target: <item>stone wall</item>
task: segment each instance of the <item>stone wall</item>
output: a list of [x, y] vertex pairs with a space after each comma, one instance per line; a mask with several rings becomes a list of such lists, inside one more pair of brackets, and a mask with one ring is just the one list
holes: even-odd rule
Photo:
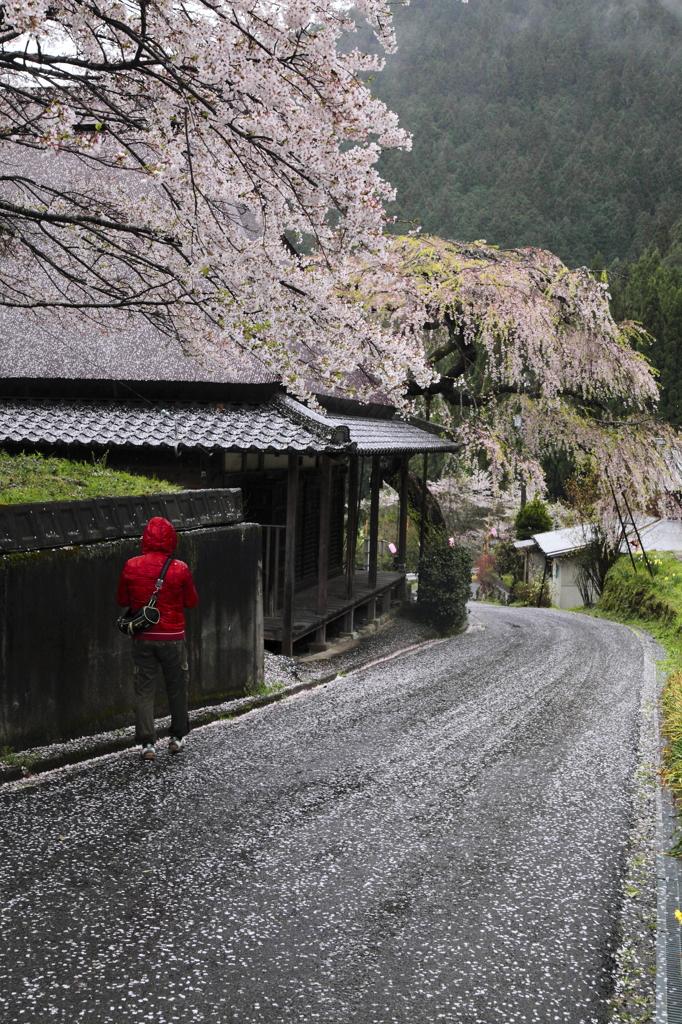
[[[132, 723], [133, 691], [129, 640], [115, 628], [117, 583], [124, 561], [140, 552], [139, 539], [121, 540], [0, 556], [0, 745], [22, 748], [123, 726]], [[237, 524], [181, 532], [176, 555], [191, 566], [200, 599], [198, 607], [186, 613], [191, 676], [190, 699], [194, 707], [249, 692], [263, 680], [263, 629], [260, 561], [261, 557], [261, 530], [256, 524]], [[160, 679], [157, 694], [158, 714], [166, 714], [163, 685]]]

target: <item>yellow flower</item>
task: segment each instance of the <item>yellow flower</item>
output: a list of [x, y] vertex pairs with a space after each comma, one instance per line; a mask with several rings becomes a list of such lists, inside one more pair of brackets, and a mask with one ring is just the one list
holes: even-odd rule
[[675, 909], [675, 916], [679, 923], [682, 924], [682, 913], [679, 909]]

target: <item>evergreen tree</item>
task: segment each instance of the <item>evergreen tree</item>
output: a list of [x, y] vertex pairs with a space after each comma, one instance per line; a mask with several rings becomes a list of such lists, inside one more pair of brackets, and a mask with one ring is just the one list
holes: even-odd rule
[[530, 539], [534, 534], [546, 532], [552, 530], [553, 524], [547, 505], [537, 496], [520, 509], [515, 518], [514, 522], [516, 535], [518, 540]]
[[641, 323], [649, 337], [642, 338], [639, 347], [658, 372], [661, 391], [659, 410], [662, 417], [675, 426], [682, 426], [682, 224], [671, 233], [668, 229], [658, 229], [657, 238], [663, 245], [663, 251], [656, 246], [646, 251], [632, 265], [614, 264], [609, 275], [612, 295], [612, 309], [616, 320], [633, 320]]
[[682, 25], [669, 6], [651, 0], [615, 5], [608, 0], [479, 0], [465, 5], [458, 0], [411, 0], [410, 6], [394, 8], [399, 49], [372, 83], [373, 91], [400, 115], [401, 125], [415, 134], [411, 153], [385, 153], [379, 166], [399, 191], [392, 211], [402, 221], [419, 220], [425, 232], [456, 239], [485, 239], [504, 248], [531, 245], [551, 250], [570, 266], [589, 265], [597, 251], [606, 263], [636, 256], [653, 241], [658, 221], [673, 222], [682, 212], [682, 194], [678, 169], [682, 143]]

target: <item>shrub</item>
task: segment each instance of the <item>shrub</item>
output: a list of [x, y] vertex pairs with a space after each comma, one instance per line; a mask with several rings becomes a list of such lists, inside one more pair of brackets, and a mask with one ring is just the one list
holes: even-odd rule
[[618, 561], [620, 557], [620, 534], [613, 538], [598, 524], [592, 524], [593, 538], [578, 555], [576, 560], [577, 566], [576, 582], [585, 607], [593, 607], [595, 596], [597, 600], [603, 592], [606, 579], [610, 570]]
[[[600, 610], [623, 617], [660, 622], [669, 626], [677, 622], [678, 610], [675, 606], [675, 596], [672, 590], [672, 584], [668, 585], [668, 575], [661, 579], [657, 571], [659, 561], [650, 557], [655, 573], [653, 579], [641, 561], [637, 572], [633, 571], [628, 556], [621, 556], [606, 577], [604, 588], [598, 604]], [[673, 558], [672, 566], [675, 571], [680, 566]]]
[[551, 608], [548, 581], [543, 584], [541, 579], [527, 583], [521, 582], [516, 583], [513, 589], [514, 602], [525, 606]]
[[514, 522], [517, 539], [522, 540], [530, 539], [535, 534], [550, 531], [554, 526], [547, 505], [537, 496], [520, 509], [515, 518]]
[[458, 545], [450, 547], [446, 542], [428, 548], [419, 564], [419, 599], [417, 609], [420, 617], [441, 633], [452, 633], [462, 627], [466, 620], [466, 604], [470, 597], [472, 558], [468, 550]]
[[509, 540], [501, 540], [495, 547], [494, 551], [495, 557], [495, 563], [497, 571], [501, 577], [510, 577], [509, 584], [514, 584], [522, 580], [524, 567], [523, 557], [515, 547], [513, 541]]

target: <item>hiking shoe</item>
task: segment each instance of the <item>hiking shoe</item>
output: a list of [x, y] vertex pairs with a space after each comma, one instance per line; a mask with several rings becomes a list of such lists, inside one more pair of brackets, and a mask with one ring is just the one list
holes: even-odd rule
[[155, 756], [155, 747], [153, 743], [149, 742], [142, 746], [141, 757], [145, 760], [153, 760]]
[[170, 753], [175, 754], [180, 752], [185, 749], [186, 743], [185, 738], [179, 738], [171, 736], [169, 740], [168, 749]]

